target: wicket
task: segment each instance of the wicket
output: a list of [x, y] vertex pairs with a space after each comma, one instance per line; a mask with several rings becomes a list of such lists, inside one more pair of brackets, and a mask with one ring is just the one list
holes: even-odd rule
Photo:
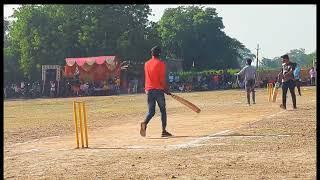
[[272, 101], [273, 91], [273, 83], [268, 83], [267, 86], [268, 97], [268, 101], [271, 102]]
[[[82, 148], [84, 148], [83, 130], [83, 125], [84, 127], [84, 133], [86, 144], [86, 148], [88, 148], [88, 143], [87, 126], [87, 116], [85, 107], [85, 103], [84, 102], [80, 102], [74, 101], [73, 104], [73, 112], [75, 124], [76, 138], [77, 148], [79, 148], [79, 138], [78, 133], [79, 135], [78, 128], [78, 123], [77, 108], [78, 105], [78, 112], [79, 118], [80, 130], [81, 140]], [[82, 121], [82, 114], [83, 116], [83, 124]]]

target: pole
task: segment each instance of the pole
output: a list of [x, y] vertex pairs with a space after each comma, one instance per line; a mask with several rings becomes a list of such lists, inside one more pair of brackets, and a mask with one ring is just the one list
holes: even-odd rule
[[257, 44], [257, 50], [256, 48], [257, 52], [256, 60], [256, 64], [257, 78], [256, 76], [257, 82], [259, 77], [258, 70], [259, 63], [257, 62], [259, 62], [258, 57], [259, 49], [260, 51], [259, 44]]
[[259, 49], [259, 44], [257, 44], [257, 49], [255, 50], [257, 50], [256, 63], [256, 68], [258, 71], [258, 64], [259, 66], [258, 61], [258, 55], [260, 48]]

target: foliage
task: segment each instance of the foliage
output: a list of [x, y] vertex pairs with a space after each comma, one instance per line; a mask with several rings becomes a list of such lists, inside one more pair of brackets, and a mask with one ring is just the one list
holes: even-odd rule
[[181, 6], [174, 8], [166, 9], [159, 23], [158, 31], [160, 35], [163, 47], [164, 47], [166, 56], [177, 59], [183, 59], [183, 65], [185, 70], [190, 70], [194, 61], [196, 70], [201, 70], [209, 68], [213, 68], [220, 69], [234, 67], [240, 67], [236, 59], [240, 56], [238, 52], [239, 49], [243, 49], [244, 47], [240, 42], [235, 39], [229, 37], [221, 30], [225, 27], [222, 22], [222, 17], [219, 17], [215, 8], [204, 8], [200, 6], [190, 6], [188, 7]]
[[34, 79], [39, 79], [42, 64], [50, 64], [65, 65], [64, 59], [68, 57], [80, 57], [106, 55], [120, 55], [125, 59], [129, 59], [132, 61], [140, 61], [146, 58], [149, 54], [146, 55], [145, 49], [149, 49], [149, 45], [154, 43], [152, 42], [156, 36], [152, 36], [149, 41], [145, 39], [145, 35], [154, 33], [156, 31], [148, 28], [148, 22], [147, 18], [151, 11], [148, 5], [23, 5], [14, 12], [13, 16], [16, 20], [12, 22], [12, 27], [9, 33], [10, 42], [12, 42], [12, 48], [19, 53], [19, 66], [25, 76]]
[[[316, 58], [316, 56], [315, 52], [308, 54], [306, 54], [304, 49], [300, 48], [301, 49], [294, 49], [287, 53], [289, 56], [290, 61], [298, 63], [301, 67], [311, 67], [314, 59]], [[282, 61], [281, 57], [276, 57], [272, 59], [264, 58], [263, 58], [260, 63], [262, 68], [264, 69], [268, 69], [281, 68]]]
[[[5, 79], [15, 81], [24, 77], [36, 80], [41, 78], [41, 66], [46, 64], [65, 65], [64, 59], [68, 57], [82, 57], [108, 55], [118, 55], [124, 60], [132, 62], [132, 70], [141, 71], [141, 64], [150, 57], [150, 48], [156, 45], [162, 45], [162, 58], [183, 59], [183, 68], [193, 74], [198, 71], [210, 73], [220, 69], [241, 68], [244, 64], [244, 59], [248, 57], [254, 59], [255, 55], [240, 42], [236, 39], [230, 37], [225, 34], [222, 18], [218, 16], [215, 8], [205, 8], [201, 6], [194, 6], [166, 9], [160, 21], [156, 23], [147, 21], [152, 9], [148, 5], [140, 4], [90, 5], [69, 5], [60, 4], [56, 5], [21, 5], [13, 14], [13, 21], [4, 20], [4, 71]], [[310, 66], [316, 57], [316, 53], [306, 55], [303, 49], [289, 51], [289, 56], [303, 66]], [[262, 60], [262, 68], [279, 68], [278, 58], [271, 60]], [[195, 68], [191, 69], [194, 61]]]

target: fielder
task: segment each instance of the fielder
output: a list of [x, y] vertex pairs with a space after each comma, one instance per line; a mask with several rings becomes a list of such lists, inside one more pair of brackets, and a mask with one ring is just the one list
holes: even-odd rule
[[286, 53], [286, 55], [281, 56], [283, 62], [281, 71], [278, 75], [278, 80], [281, 76], [282, 78], [282, 103], [279, 108], [286, 109], [286, 99], [288, 88], [289, 88], [292, 99], [293, 107], [293, 109], [296, 109], [296, 100], [295, 89], [295, 85], [293, 73], [294, 69], [294, 65], [293, 63], [289, 61], [289, 57]]
[[301, 79], [300, 77], [301, 69], [299, 65], [300, 64], [294, 63], [293, 64], [294, 71], [293, 72], [294, 77], [295, 85], [297, 88], [299, 95], [300, 97], [301, 95], [301, 87], [300, 89], [301, 85]]
[[247, 102], [250, 107], [250, 92], [252, 92], [252, 100], [254, 105], [255, 103], [255, 87], [256, 75], [256, 71], [255, 67], [251, 66], [251, 63], [252, 61], [249, 57], [246, 61], [247, 65], [238, 73], [234, 74], [238, 76], [243, 76], [244, 74], [244, 81], [245, 87], [247, 94]]
[[148, 105], [148, 113], [145, 119], [141, 124], [140, 131], [140, 135], [144, 137], [146, 136], [146, 129], [148, 124], [154, 115], [155, 113], [155, 106], [157, 101], [161, 113], [162, 129], [162, 137], [172, 136], [173, 135], [166, 131], [167, 121], [165, 98], [164, 93], [170, 95], [166, 81], [166, 66], [164, 62], [159, 58], [161, 50], [157, 45], [151, 49], [152, 58], [146, 62], [144, 67], [145, 75], [145, 91], [148, 97], [147, 99]]

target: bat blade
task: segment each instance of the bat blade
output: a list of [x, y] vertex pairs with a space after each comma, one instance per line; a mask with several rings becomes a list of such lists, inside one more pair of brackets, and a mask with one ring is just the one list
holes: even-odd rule
[[183, 98], [176, 95], [171, 94], [171, 98], [172, 97], [176, 100], [189, 108], [197, 113], [200, 113], [201, 110], [195, 105], [188, 101]]

